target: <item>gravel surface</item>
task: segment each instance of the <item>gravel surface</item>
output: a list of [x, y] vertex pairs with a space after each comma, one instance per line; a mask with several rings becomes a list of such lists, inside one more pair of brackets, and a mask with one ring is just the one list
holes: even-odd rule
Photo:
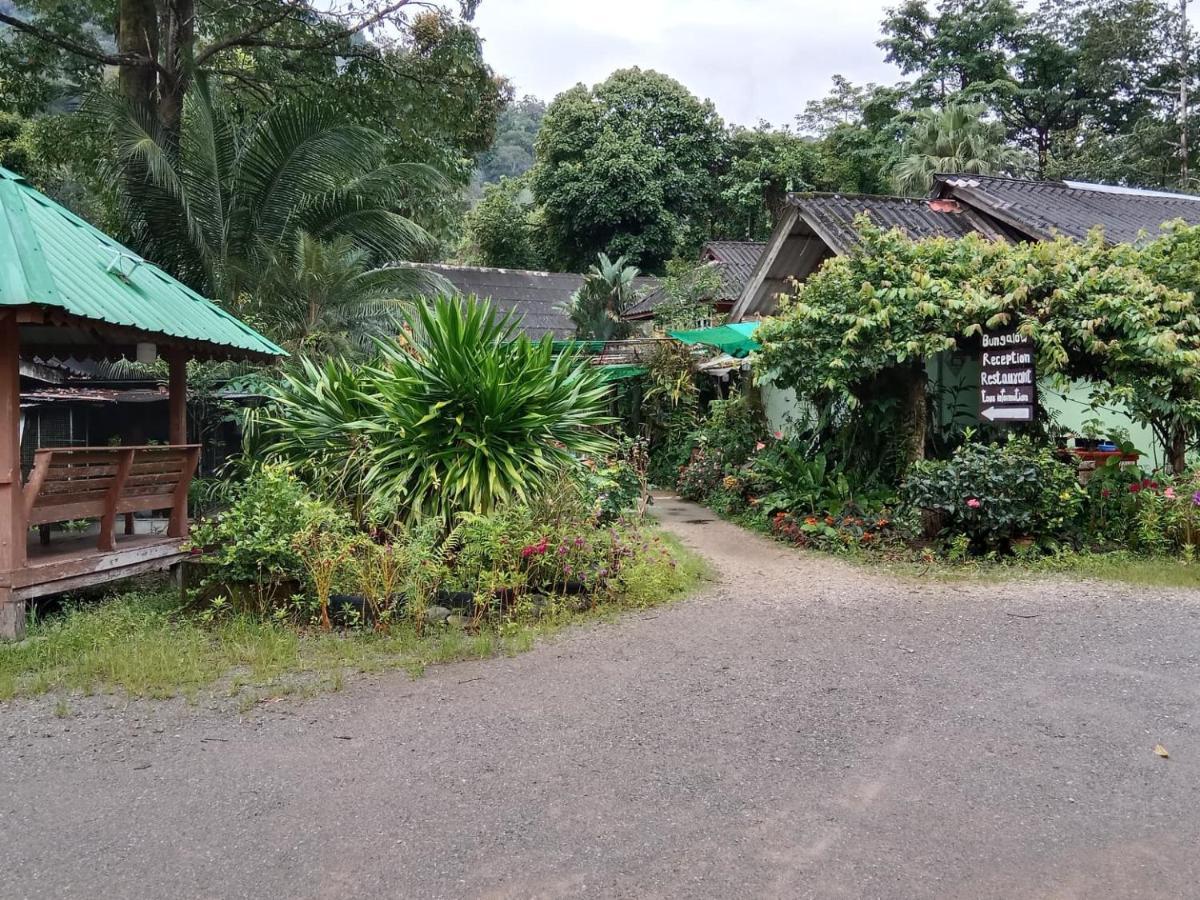
[[263, 705], [247, 716], [173, 702], [72, 700], [73, 716], [56, 719], [52, 698], [0, 707], [0, 832], [3, 897], [171, 898], [464, 897], [1168, 898], [1200, 896], [1200, 594], [1056, 581], [963, 586], [899, 580], [784, 548], [719, 521], [699, 507], [667, 499], [657, 509], [669, 528], [711, 559], [720, 579], [689, 601], [571, 632], [519, 657], [438, 667], [414, 682], [401, 675], [353, 679], [339, 695]]

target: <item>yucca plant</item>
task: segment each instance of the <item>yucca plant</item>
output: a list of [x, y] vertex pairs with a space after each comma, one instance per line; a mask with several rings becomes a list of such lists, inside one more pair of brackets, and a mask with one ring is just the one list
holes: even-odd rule
[[611, 442], [599, 429], [611, 423], [605, 404], [610, 388], [598, 370], [570, 353], [555, 356], [549, 335], [536, 343], [520, 332], [512, 315], [498, 316], [489, 303], [471, 299], [442, 298], [418, 308], [413, 324], [413, 346], [387, 346], [373, 374], [382, 416], [372, 424], [370, 483], [376, 493], [392, 497], [415, 518], [466, 511], [487, 513], [499, 502], [523, 498], [565, 466], [575, 464], [577, 454], [601, 453]]
[[320, 494], [349, 502], [360, 520], [370, 498], [364, 476], [370, 461], [369, 422], [378, 418], [378, 403], [365, 379], [363, 370], [339, 358], [330, 358], [319, 364], [303, 358], [268, 390], [273, 402], [263, 408], [248, 410], [243, 423], [245, 461], [252, 465], [269, 460], [283, 463], [305, 478]]
[[440, 515], [450, 522], [460, 511], [487, 513], [500, 503], [525, 497], [564, 468], [578, 464], [578, 456], [606, 451], [612, 442], [600, 429], [613, 421], [607, 414], [608, 385], [598, 370], [572, 354], [555, 355], [549, 336], [536, 343], [520, 332], [512, 316], [498, 316], [489, 303], [470, 298], [440, 298], [429, 306], [421, 305], [410, 319], [407, 339], [381, 346], [381, 358], [371, 366], [357, 369], [339, 360], [318, 367], [306, 361], [275, 390], [272, 404], [257, 415], [251, 429], [254, 458], [284, 460], [322, 488], [353, 500], [361, 511], [387, 509], [404, 522]]

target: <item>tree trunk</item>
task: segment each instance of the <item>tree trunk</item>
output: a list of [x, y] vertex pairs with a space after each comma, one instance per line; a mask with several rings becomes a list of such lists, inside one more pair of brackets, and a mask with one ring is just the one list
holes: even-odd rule
[[925, 458], [926, 431], [928, 411], [926, 386], [928, 378], [923, 363], [917, 363], [905, 371], [904, 422], [904, 466], [906, 470], [915, 462]]
[[1187, 429], [1181, 424], [1176, 423], [1171, 426], [1166, 448], [1168, 463], [1174, 473], [1182, 473], [1186, 467], [1186, 454], [1188, 439]]
[[192, 64], [195, 36], [195, 17], [194, 0], [168, 0], [165, 11], [164, 33], [166, 44], [163, 49], [161, 62], [165, 71], [159, 85], [158, 116], [171, 146], [177, 146], [181, 124], [184, 99], [192, 78]]
[[119, 75], [119, 85], [122, 94], [134, 107], [152, 109], [157, 85], [157, 71], [154, 65], [158, 58], [158, 20], [155, 0], [120, 0], [118, 17], [117, 36], [118, 51], [123, 54], [132, 54], [142, 57], [140, 61], [120, 66]]

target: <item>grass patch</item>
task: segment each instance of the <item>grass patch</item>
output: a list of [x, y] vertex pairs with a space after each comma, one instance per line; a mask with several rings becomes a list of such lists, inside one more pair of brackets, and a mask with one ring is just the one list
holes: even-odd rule
[[864, 563], [898, 575], [947, 581], [966, 580], [1004, 581], [1052, 576], [1113, 582], [1148, 587], [1200, 589], [1200, 562], [1168, 557], [1143, 557], [1123, 551], [1098, 552], [1083, 551], [1021, 558], [971, 559], [956, 562], [939, 558], [930, 561], [884, 561], [867, 553], [846, 557], [851, 561]]
[[[539, 639], [572, 624], [624, 609], [650, 607], [687, 594], [708, 574], [704, 562], [668, 535], [661, 536], [675, 564], [659, 559], [640, 561], [623, 574], [625, 591], [619, 599], [581, 612], [572, 611], [565, 601], [538, 618], [522, 617], [474, 632], [447, 626], [428, 626], [420, 636], [409, 624], [395, 626], [388, 633], [360, 630], [326, 632], [242, 616], [229, 616], [210, 622], [181, 606], [177, 593], [161, 589], [120, 593], [98, 603], [68, 606], [60, 613], [31, 622], [24, 642], [0, 646], [0, 699], [55, 693], [121, 692], [134, 697], [195, 697], [205, 690], [218, 690], [236, 698], [245, 710], [267, 696], [321, 693], [341, 689], [346, 673], [403, 670], [417, 678], [429, 665], [525, 652]], [[70, 716], [70, 707], [63, 699], [54, 714]]]

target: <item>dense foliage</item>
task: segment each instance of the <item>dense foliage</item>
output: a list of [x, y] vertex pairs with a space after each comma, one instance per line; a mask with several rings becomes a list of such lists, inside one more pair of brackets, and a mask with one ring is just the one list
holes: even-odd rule
[[317, 499], [285, 466], [257, 466], [231, 494], [225, 509], [197, 524], [191, 541], [200, 561], [195, 596], [208, 617], [237, 613], [322, 625], [370, 625], [383, 632], [402, 626], [419, 634], [431, 628], [477, 629], [601, 606], [639, 606], [662, 601], [688, 587], [692, 575], [678, 566], [676, 556], [643, 522], [637, 476], [622, 459], [613, 459], [593, 470], [564, 471], [520, 502], [508, 502], [484, 513], [461, 513], [453, 522], [437, 517], [365, 532], [355, 528], [345, 510]]
[[[365, 271], [393, 261], [418, 257], [433, 245], [427, 231], [397, 211], [412, 183], [437, 181], [437, 174], [422, 165], [388, 164], [381, 134], [352, 122], [328, 104], [302, 101], [280, 103], [250, 125], [240, 126], [201, 87], [190, 94], [176, 148], [152, 120], [123, 105], [105, 105], [103, 111], [123, 178], [122, 212], [140, 250], [197, 289], [237, 310], [295, 321], [289, 303], [301, 299], [305, 250], [294, 256], [305, 238], [359, 252], [355, 265]], [[403, 269], [385, 274], [392, 289], [416, 290], [430, 285], [430, 277], [421, 269]], [[288, 292], [282, 309], [272, 307], [272, 300]]]
[[757, 362], [762, 376], [809, 398], [839, 397], [866, 407], [897, 383], [911, 386], [899, 409], [909, 420], [910, 460], [924, 455], [925, 361], [944, 351], [971, 350], [985, 328], [1011, 327], [1034, 340], [1039, 376], [1090, 380], [1103, 395], [1125, 400], [1132, 416], [1150, 422], [1156, 414], [1146, 399], [1152, 394], [1170, 402], [1176, 420], [1197, 421], [1195, 374], [1200, 358], [1200, 322], [1193, 294], [1161, 284], [1138, 264], [1143, 255], [1161, 259], [1193, 232], [1182, 227], [1141, 249], [1106, 247], [1098, 235], [1081, 243], [1065, 239], [1035, 244], [1009, 244], [973, 237], [913, 242], [896, 231], [884, 231], [860, 221], [863, 243], [853, 254], [831, 260], [801, 286], [756, 336], [764, 348]]
[[622, 69], [591, 89], [581, 85], [560, 94], [548, 108], [537, 139], [537, 160], [531, 174], [534, 193], [543, 210], [547, 241], [555, 262], [568, 269], [582, 270], [600, 250], [628, 257], [632, 263], [648, 271], [658, 270], [688, 239], [711, 202], [714, 165], [720, 154], [722, 123], [711, 103], [700, 101], [678, 82], [658, 72]]
[[256, 457], [284, 461], [322, 490], [352, 501], [362, 514], [412, 520], [434, 515], [450, 517], [461, 511], [486, 513], [499, 503], [524, 498], [564, 468], [576, 464], [576, 454], [604, 451], [609, 441], [596, 429], [608, 423], [606, 400], [609, 389], [598, 370], [568, 354], [555, 355], [549, 336], [536, 344], [520, 333], [512, 316], [499, 317], [488, 303], [442, 299], [416, 310], [408, 342], [380, 346], [381, 357], [374, 365], [359, 367], [333, 359], [320, 367], [305, 361], [299, 370], [286, 375], [269, 405], [252, 423]]

